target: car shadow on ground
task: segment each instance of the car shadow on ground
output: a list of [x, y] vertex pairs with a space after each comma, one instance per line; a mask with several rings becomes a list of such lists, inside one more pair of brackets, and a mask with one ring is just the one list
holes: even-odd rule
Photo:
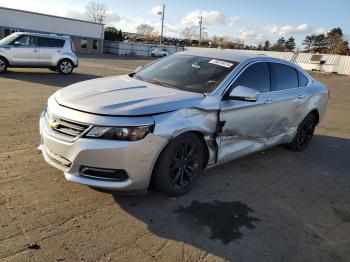
[[[317, 256], [331, 260], [329, 250], [319, 243], [323, 241], [320, 237], [312, 237], [307, 226], [302, 221], [310, 219], [311, 226], [314, 219], [303, 213], [301, 205], [314, 207], [330, 224], [336, 220], [336, 216], [329, 215], [327, 210], [332, 210], [336, 204], [343, 205], [337, 193], [326, 192], [328, 187], [334, 186], [338, 192], [350, 187], [350, 178], [344, 174], [350, 174], [350, 162], [347, 158], [350, 154], [350, 140], [334, 137], [315, 135], [312, 142], [304, 152], [292, 152], [280, 146], [233, 161], [206, 171], [189, 193], [181, 197], [173, 198], [151, 191], [144, 195], [127, 195], [113, 194], [116, 203], [129, 214], [146, 224], [150, 232], [165, 239], [184, 242], [202, 250], [231, 261], [244, 257], [251, 261], [280, 260], [297, 245], [305, 245], [305, 249], [298, 250], [299, 254], [307, 255], [307, 249], [308, 245], [316, 246], [319, 250]], [[328, 193], [324, 198], [319, 196]], [[350, 197], [349, 191], [345, 197]], [[293, 213], [292, 217], [289, 212]]]
[[48, 70], [47, 72], [42, 70], [38, 71], [33, 70], [33, 72], [15, 71], [11, 71], [11, 69], [6, 72], [1, 74], [1, 77], [11, 79], [28, 82], [58, 87], [63, 87], [79, 82], [92, 79], [101, 77], [101, 76], [89, 74], [74, 72], [69, 75], [63, 75], [56, 72], [52, 72]]

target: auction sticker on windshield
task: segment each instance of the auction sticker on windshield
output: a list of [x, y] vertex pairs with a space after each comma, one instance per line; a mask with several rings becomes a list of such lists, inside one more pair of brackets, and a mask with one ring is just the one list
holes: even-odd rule
[[233, 65], [233, 63], [230, 63], [225, 61], [214, 59], [213, 59], [209, 61], [209, 63], [221, 66], [228, 68], [232, 67]]

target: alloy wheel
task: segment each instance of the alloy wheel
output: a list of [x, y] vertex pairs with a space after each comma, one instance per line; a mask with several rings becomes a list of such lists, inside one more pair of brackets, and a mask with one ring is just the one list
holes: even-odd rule
[[70, 73], [72, 69], [72, 65], [71, 63], [67, 61], [63, 61], [60, 66], [60, 68], [63, 73], [68, 74]]
[[301, 127], [299, 135], [298, 140], [300, 147], [305, 148], [310, 142], [313, 136], [315, 128], [315, 120], [314, 116], [311, 116], [306, 119]]
[[200, 155], [198, 152], [199, 149], [193, 144], [189, 141], [182, 141], [176, 148], [174, 153], [170, 161], [169, 172], [171, 185], [180, 190], [184, 189], [186, 187], [191, 183], [194, 178], [196, 173], [200, 167]]
[[3, 72], [5, 70], [6, 66], [6, 64], [4, 60], [0, 59], [0, 72]]

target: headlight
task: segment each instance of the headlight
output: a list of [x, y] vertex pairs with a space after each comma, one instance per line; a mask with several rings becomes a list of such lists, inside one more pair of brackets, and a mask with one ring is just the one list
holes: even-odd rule
[[91, 129], [85, 136], [86, 137], [115, 140], [120, 140], [135, 141], [139, 140], [143, 138], [148, 134], [153, 131], [153, 125], [148, 126], [128, 127], [108, 127], [96, 126]]

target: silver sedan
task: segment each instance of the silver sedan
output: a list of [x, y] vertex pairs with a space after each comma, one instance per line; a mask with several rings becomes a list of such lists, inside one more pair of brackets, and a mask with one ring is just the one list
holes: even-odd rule
[[209, 51], [188, 51], [175, 54], [156, 61], [130, 74], [87, 81], [71, 85], [58, 91], [50, 97], [40, 119], [41, 149], [45, 160], [51, 165], [63, 171], [67, 180], [94, 187], [125, 191], [146, 191], [150, 184], [160, 191], [170, 195], [181, 195], [189, 190], [202, 170], [272, 146], [282, 144], [292, 150], [303, 151], [311, 141], [315, 127], [321, 120], [325, 113], [329, 92], [326, 86], [317, 81], [295, 64], [282, 60], [265, 56], [254, 56], [233, 52], [217, 50]]

